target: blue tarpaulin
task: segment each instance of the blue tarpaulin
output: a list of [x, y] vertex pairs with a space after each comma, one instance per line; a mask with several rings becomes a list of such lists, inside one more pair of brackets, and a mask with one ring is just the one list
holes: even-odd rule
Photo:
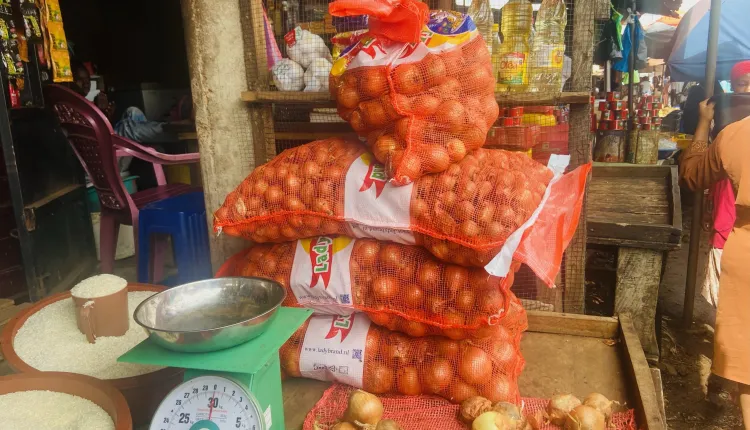
[[[667, 63], [673, 81], [681, 82], [702, 81], [705, 75], [707, 43], [708, 39], [709, 23], [710, 0], [702, 0], [685, 14], [680, 23], [674, 36], [674, 44]], [[750, 60], [750, 0], [722, 0], [718, 48], [718, 58], [716, 74], [718, 80], [729, 80], [731, 68], [739, 61]]]

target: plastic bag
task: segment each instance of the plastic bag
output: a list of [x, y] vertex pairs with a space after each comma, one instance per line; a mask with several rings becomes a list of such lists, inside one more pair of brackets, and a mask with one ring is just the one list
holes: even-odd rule
[[299, 64], [290, 59], [281, 59], [272, 67], [271, 71], [274, 84], [280, 91], [299, 91], [303, 89], [305, 85], [304, 79], [305, 71]]
[[[352, 237], [365, 237], [424, 246], [440, 260], [466, 266], [484, 267], [500, 252], [506, 240], [514, 233], [524, 234], [532, 215], [538, 211], [554, 172], [520, 153], [483, 149], [475, 151], [443, 173], [426, 176], [407, 186], [395, 186], [387, 181], [383, 166], [375, 162], [359, 143], [330, 138], [287, 150], [268, 163], [256, 169], [230, 194], [215, 215], [215, 228], [234, 236], [244, 237], [258, 243], [281, 242], [322, 235], [342, 234]], [[497, 277], [507, 274], [493, 271]], [[508, 253], [512, 258], [514, 248]]]
[[321, 37], [307, 30], [297, 27], [284, 36], [287, 47], [287, 54], [289, 58], [299, 64], [306, 70], [316, 58], [323, 58], [330, 62], [332, 58], [328, 48]]
[[304, 73], [304, 81], [305, 87], [304, 91], [309, 92], [324, 91], [328, 91], [329, 80], [328, 78], [332, 66], [331, 62], [323, 58], [317, 58], [312, 61], [310, 65]]
[[520, 399], [517, 383], [525, 362], [520, 352], [520, 333], [527, 328], [526, 313], [514, 296], [511, 318], [507, 319], [507, 329], [491, 339], [457, 341], [437, 336], [414, 338], [373, 325], [365, 315], [359, 313], [348, 316], [312, 316], [279, 350], [282, 371], [285, 375], [345, 383], [375, 394], [398, 393], [409, 395], [434, 394], [445, 398], [454, 403], [459, 403], [472, 396], [481, 395], [494, 402], [503, 401], [518, 403]]
[[241, 252], [229, 259], [217, 273], [217, 277], [230, 276], [261, 277], [276, 280], [288, 290], [283, 306], [311, 308], [322, 314], [345, 315], [355, 312], [366, 312], [374, 323], [416, 337], [431, 335], [447, 336], [452, 339], [481, 338], [492, 336], [503, 330], [501, 326], [508, 302], [509, 289], [513, 282], [513, 272], [506, 278], [493, 277], [480, 268], [466, 268], [439, 262], [423, 248], [373, 240], [323, 236], [280, 244], [259, 244]]
[[[370, 30], [358, 41], [343, 51], [331, 70], [330, 92], [337, 103], [339, 113], [368, 144], [378, 160], [385, 165], [387, 175], [397, 185], [407, 184], [426, 174], [442, 172], [465, 157], [467, 153], [484, 145], [489, 127], [497, 120], [499, 109], [494, 92], [495, 84], [490, 56], [485, 43], [470, 18], [460, 13], [437, 11], [431, 13], [425, 25], [420, 11], [423, 3], [410, 1], [388, 2], [353, 0], [339, 0], [330, 4], [331, 15], [368, 13], [370, 17]], [[411, 26], [418, 30], [415, 35], [411, 33]]]

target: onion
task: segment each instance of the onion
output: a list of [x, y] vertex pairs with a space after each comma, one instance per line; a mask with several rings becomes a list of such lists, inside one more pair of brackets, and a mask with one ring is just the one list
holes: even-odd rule
[[473, 290], [469, 289], [464, 289], [459, 291], [456, 297], [455, 301], [455, 305], [457, 310], [466, 312], [470, 312], [474, 309], [475, 295]]
[[412, 352], [411, 346], [412, 342], [408, 337], [400, 333], [394, 333], [389, 334], [382, 346], [382, 354], [387, 363], [395, 362], [398, 366], [406, 366], [414, 358]]
[[580, 400], [571, 394], [564, 394], [562, 395], [556, 395], [551, 398], [547, 406], [547, 412], [550, 422], [559, 426], [564, 425], [568, 415], [573, 409], [582, 404]]
[[508, 418], [513, 427], [510, 428], [514, 429], [523, 430], [526, 426], [526, 420], [520, 410], [515, 404], [506, 402], [497, 402], [492, 408], [492, 410]]
[[397, 391], [402, 394], [415, 396], [421, 394], [421, 387], [419, 379], [419, 374], [417, 368], [413, 366], [402, 368], [397, 372]]
[[431, 290], [437, 287], [438, 282], [440, 278], [440, 266], [436, 261], [427, 260], [422, 262], [418, 271], [418, 277], [419, 281], [422, 285], [422, 287], [428, 290]]
[[377, 260], [379, 249], [379, 244], [377, 241], [369, 239], [360, 239], [356, 241], [357, 245], [355, 252], [356, 259], [369, 262], [374, 264]]
[[370, 362], [368, 366], [365, 367], [365, 372], [363, 380], [363, 388], [376, 394], [382, 394], [392, 390], [393, 384], [393, 370], [389, 367], [383, 364], [375, 362]]
[[448, 388], [442, 395], [446, 398], [453, 403], [460, 403], [469, 398], [478, 395], [477, 391], [473, 386], [466, 383], [459, 378], [455, 378]]
[[375, 358], [378, 354], [379, 350], [380, 336], [380, 330], [368, 330], [367, 337], [366, 335], [365, 350], [364, 352], [367, 357]]
[[471, 430], [498, 430], [498, 426], [496, 424], [496, 419], [499, 414], [493, 411], [487, 411], [478, 416], [472, 423]]
[[418, 309], [422, 309], [424, 301], [424, 294], [422, 289], [418, 285], [414, 284], [408, 284], [404, 289], [403, 297], [404, 305], [409, 308]]
[[437, 338], [437, 345], [436, 343], [437, 354], [441, 357], [449, 360], [453, 360], [458, 357], [459, 349], [460, 351], [460, 344], [453, 340], [442, 338]]
[[598, 393], [591, 393], [583, 400], [583, 405], [589, 406], [597, 410], [603, 414], [608, 422], [610, 421], [613, 411], [613, 406], [614, 402], [610, 400], [602, 394]]
[[606, 430], [605, 415], [592, 407], [584, 405], [580, 405], [575, 408], [567, 415], [564, 426], [564, 430]]
[[362, 390], [356, 390], [349, 395], [347, 410], [344, 415], [348, 420], [359, 426], [368, 425], [375, 425], [381, 420], [384, 410], [382, 403], [378, 397]]
[[451, 364], [447, 359], [437, 358], [426, 366], [423, 370], [422, 379], [425, 391], [429, 393], [437, 393], [450, 386], [453, 379], [453, 368]]
[[398, 294], [399, 290], [398, 280], [392, 276], [385, 275], [377, 277], [373, 280], [372, 289], [375, 298], [381, 300], [386, 301], [394, 298]]
[[387, 419], [379, 422], [375, 430], [402, 430], [401, 426], [396, 422], [393, 420]]
[[[492, 375], [487, 381], [487, 375], [482, 378], [485, 381], [479, 387], [481, 395], [482, 395], [494, 402], [499, 402], [512, 400], [511, 396], [512, 390], [510, 383], [507, 377], [506, 377], [501, 374]], [[510, 369], [502, 369], [505, 370], [512, 370]]]
[[469, 345], [465, 345], [459, 361], [459, 367], [458, 372], [462, 379], [468, 383], [478, 385], [486, 382], [486, 377], [492, 373], [492, 363], [490, 358], [482, 349]]
[[479, 396], [475, 396], [467, 399], [462, 402], [461, 403], [459, 411], [459, 419], [468, 424], [472, 423], [476, 418], [486, 412], [490, 411], [492, 408], [492, 403], [484, 397]]
[[465, 288], [468, 280], [469, 274], [468, 270], [463, 267], [455, 265], [446, 265], [444, 272], [444, 278], [447, 286], [450, 291], [454, 294], [461, 290]]

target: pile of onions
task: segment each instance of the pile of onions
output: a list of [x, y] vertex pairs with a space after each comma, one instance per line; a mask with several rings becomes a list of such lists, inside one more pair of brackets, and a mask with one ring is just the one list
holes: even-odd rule
[[[445, 398], [454, 403], [460, 403], [471, 397], [480, 395], [492, 402], [516, 402], [520, 400], [517, 388], [517, 379], [522, 367], [523, 360], [518, 349], [517, 339], [510, 345], [515, 352], [510, 356], [500, 356], [495, 353], [499, 344], [508, 342], [496, 342], [491, 339], [454, 341], [443, 337], [432, 336], [416, 338], [371, 325], [366, 336], [364, 355], [364, 371], [362, 389], [373, 394], [395, 393], [409, 395], [434, 394]], [[290, 376], [300, 377], [300, 351], [307, 327], [305, 323], [280, 349], [281, 369]]]
[[[341, 305], [342, 312], [352, 308], [367, 313], [374, 323], [416, 337], [428, 335], [443, 335], [455, 340], [469, 337], [482, 338], [491, 336], [510, 341], [510, 334], [502, 324], [502, 319], [509, 314], [510, 302], [516, 300], [508, 291], [513, 281], [513, 272], [506, 278], [492, 277], [481, 268], [468, 268], [440, 262], [423, 248], [367, 239], [358, 239], [354, 243], [349, 262], [332, 259], [332, 271], [343, 270], [340, 265], [347, 265], [351, 275], [352, 291], [352, 305]], [[221, 276], [261, 277], [276, 280], [288, 290], [283, 306], [304, 307], [310, 303], [299, 303], [290, 285], [310, 281], [310, 274], [304, 274], [305, 279], [291, 280], [294, 255], [298, 246], [295, 241], [279, 244], [258, 244], [233, 257], [234, 265]], [[502, 318], [493, 318], [493, 325], [488, 325], [488, 319], [499, 314]]]
[[498, 117], [499, 109], [494, 93], [495, 82], [489, 53], [480, 37], [464, 45], [439, 53], [430, 53], [417, 62], [402, 64], [394, 67], [383, 65], [354, 68], [329, 79], [329, 90], [337, 103], [339, 115], [360, 135], [365, 137], [376, 158], [385, 165], [388, 175], [401, 184], [409, 183], [426, 174], [443, 172], [453, 163], [460, 161], [467, 153], [484, 145], [488, 130]]
[[350, 394], [348, 401], [347, 408], [343, 416], [332, 428], [332, 430], [402, 430], [400, 426], [393, 420], [388, 419], [382, 420], [384, 409], [382, 403], [378, 397], [362, 390], [356, 390]]
[[[410, 230], [416, 234], [418, 244], [424, 247], [440, 260], [464, 266], [484, 267], [499, 250], [509, 235], [528, 219], [539, 204], [552, 177], [551, 170], [520, 153], [481, 149], [473, 152], [441, 173], [423, 177], [415, 182], [409, 209], [411, 223]], [[347, 234], [349, 229], [344, 217], [344, 184], [346, 173], [353, 161], [362, 154], [361, 145], [338, 138], [314, 142], [287, 150], [268, 163], [256, 169], [230, 194], [215, 215], [215, 226], [228, 234], [245, 238], [258, 243], [281, 242], [322, 235]], [[368, 227], [384, 227], [375, 221], [357, 220]]]
[[600, 393], [591, 393], [585, 399], [583, 404], [578, 398], [571, 394], [565, 394], [553, 396], [548, 404], [546, 411], [546, 418], [553, 424], [560, 426], [564, 426], [565, 430], [603, 430], [610, 425], [614, 402], [610, 400]]

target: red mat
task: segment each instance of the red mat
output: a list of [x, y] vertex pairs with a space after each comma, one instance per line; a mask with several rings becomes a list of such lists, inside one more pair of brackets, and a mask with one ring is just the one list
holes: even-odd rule
[[[383, 419], [392, 419], [399, 423], [404, 430], [440, 429], [445, 430], [465, 430], [470, 427], [457, 420], [458, 406], [438, 397], [430, 396], [420, 396], [416, 397], [393, 395], [380, 396], [385, 410]], [[342, 416], [347, 404], [348, 396], [354, 388], [339, 384], [333, 384], [323, 395], [306, 417], [303, 430], [314, 430], [313, 424], [317, 422], [320, 429], [326, 429], [334, 424], [338, 418]], [[613, 421], [614, 427], [618, 430], [636, 430], [634, 411], [631, 409], [625, 412], [613, 414]], [[544, 399], [530, 398], [523, 398], [523, 410], [526, 415], [545, 408], [548, 401]], [[561, 428], [554, 425], [543, 426], [543, 430], [555, 430]]]

